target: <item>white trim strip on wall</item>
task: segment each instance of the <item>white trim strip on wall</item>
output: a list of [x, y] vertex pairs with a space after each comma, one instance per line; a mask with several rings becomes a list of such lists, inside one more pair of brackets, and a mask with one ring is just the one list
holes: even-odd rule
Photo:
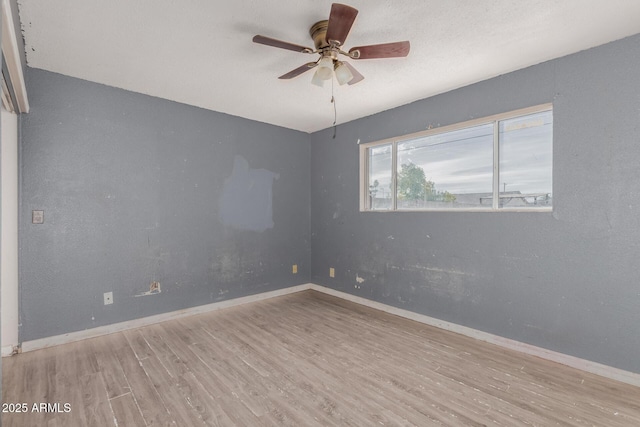
[[17, 109], [19, 113], [28, 113], [30, 108], [28, 100], [25, 79], [22, 68], [18, 44], [16, 38], [16, 34], [10, 2], [9, 0], [2, 0], [1, 8], [2, 12], [2, 41], [1, 46], [6, 62], [9, 75], [16, 97]]
[[18, 178], [19, 173], [18, 160], [18, 118], [16, 114], [10, 113], [0, 106], [0, 212], [0, 225], [2, 232], [0, 243], [0, 278], [1, 310], [0, 323], [2, 356], [10, 355], [18, 348], [19, 338], [19, 315], [18, 308], [19, 298], [18, 275], [18, 195], [19, 191]]
[[26, 342], [22, 346], [22, 351], [31, 351], [80, 340], [161, 322], [174, 319], [240, 305], [306, 290], [314, 290], [391, 314], [500, 346], [507, 349], [534, 356], [608, 378], [636, 386], [640, 386], [640, 374], [627, 371], [531, 345], [470, 328], [391, 306], [364, 298], [321, 286], [309, 283], [288, 288], [211, 304], [105, 326], [87, 330]]
[[4, 357], [12, 356], [13, 355], [19, 353], [19, 347], [17, 346], [7, 345], [1, 347], [1, 356]]

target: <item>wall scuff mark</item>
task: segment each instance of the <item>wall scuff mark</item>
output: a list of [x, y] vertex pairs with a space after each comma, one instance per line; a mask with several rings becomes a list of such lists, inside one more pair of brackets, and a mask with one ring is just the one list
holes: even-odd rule
[[150, 287], [149, 291], [134, 295], [134, 297], [153, 295], [161, 293], [161, 289], [160, 284], [158, 281], [153, 281], [150, 283]]

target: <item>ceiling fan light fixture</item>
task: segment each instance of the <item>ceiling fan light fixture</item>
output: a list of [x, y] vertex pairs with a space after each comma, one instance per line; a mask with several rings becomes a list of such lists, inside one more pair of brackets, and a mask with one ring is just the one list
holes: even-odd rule
[[332, 58], [328, 57], [323, 57], [318, 64], [318, 68], [316, 74], [320, 79], [324, 80], [328, 80], [332, 78], [333, 72], [333, 62]]
[[334, 70], [335, 70], [336, 78], [339, 84], [343, 85], [351, 81], [354, 77], [352, 73], [348, 67], [341, 61], [337, 61]]
[[314, 73], [311, 83], [319, 87], [323, 87], [324, 85], [325, 80], [320, 77], [319, 74], [320, 69], [319, 69]]

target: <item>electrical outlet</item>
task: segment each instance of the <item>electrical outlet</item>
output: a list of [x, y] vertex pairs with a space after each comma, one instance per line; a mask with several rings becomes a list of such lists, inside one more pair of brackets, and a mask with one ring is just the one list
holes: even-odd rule
[[108, 305], [113, 304], [113, 292], [108, 292], [104, 293], [104, 305]]
[[297, 264], [294, 264], [292, 267], [292, 272], [293, 274], [297, 274], [298, 272], [298, 268]]
[[335, 278], [335, 270], [332, 266], [329, 270], [329, 275], [331, 278]]

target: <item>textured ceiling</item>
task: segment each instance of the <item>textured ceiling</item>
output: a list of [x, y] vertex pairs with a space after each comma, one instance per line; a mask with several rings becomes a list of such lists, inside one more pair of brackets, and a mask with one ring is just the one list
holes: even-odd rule
[[[19, 5], [28, 65], [62, 74], [311, 133], [331, 126], [334, 119], [331, 84], [321, 88], [311, 85], [312, 71], [291, 80], [277, 80], [278, 76], [316, 58], [310, 55], [254, 44], [251, 40], [254, 35], [260, 34], [313, 48], [307, 29], [316, 21], [328, 18], [332, 1], [310, 0], [239, 0], [227, 1], [195, 0], [20, 0]], [[411, 51], [406, 58], [350, 61], [365, 76], [365, 80], [353, 86], [334, 86], [338, 123], [342, 123], [518, 69], [625, 37], [640, 32], [640, 0], [347, 0], [360, 12], [345, 44], [345, 50], [354, 46], [410, 39]]]

